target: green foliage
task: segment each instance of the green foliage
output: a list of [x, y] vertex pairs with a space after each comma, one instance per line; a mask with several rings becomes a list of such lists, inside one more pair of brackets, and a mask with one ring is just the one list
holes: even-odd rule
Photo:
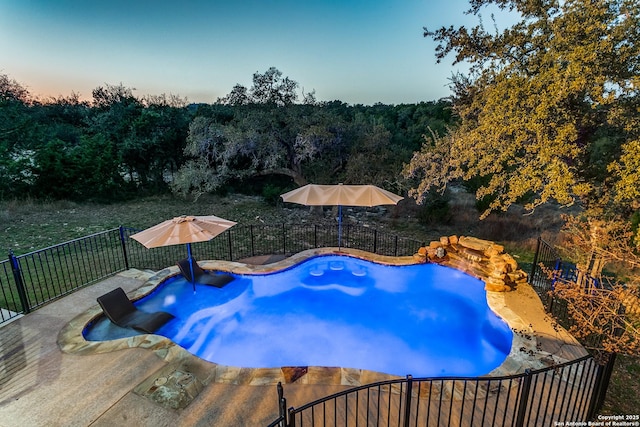
[[298, 95], [296, 91], [298, 87], [298, 83], [288, 77], [282, 77], [282, 72], [274, 67], [270, 67], [265, 73], [261, 74], [257, 72], [253, 74], [253, 86], [249, 89], [237, 83], [230, 93], [226, 96], [218, 100], [219, 103], [228, 105], [239, 106], [253, 104], [263, 104], [281, 107], [291, 105], [298, 99]]
[[264, 74], [254, 74], [253, 85], [249, 90], [237, 84], [230, 94], [220, 99], [216, 106], [198, 108], [197, 117], [191, 122], [185, 153], [188, 159], [172, 183], [172, 190], [179, 194], [201, 194], [219, 191], [234, 181], [246, 181], [262, 175], [281, 175], [291, 178], [299, 186], [311, 181], [317, 183], [369, 183], [400, 187], [399, 178], [403, 163], [409, 161], [413, 149], [418, 146], [428, 124], [443, 130], [451, 119], [450, 103], [446, 101], [394, 106], [379, 104], [369, 107], [359, 105], [351, 107], [338, 101], [318, 105], [313, 94], [304, 95], [304, 104], [295, 104], [297, 83], [283, 76], [277, 69], [271, 68]]
[[[476, 194], [479, 189], [487, 185], [490, 181], [490, 176], [475, 176], [467, 180], [462, 183], [466, 191], [472, 194]], [[476, 198], [475, 204], [476, 208], [479, 212], [483, 212], [490, 208], [491, 204], [495, 201], [495, 196], [491, 195], [487, 195], [481, 198]]]
[[262, 190], [262, 196], [265, 201], [268, 205], [275, 206], [279, 205], [282, 201], [280, 195], [286, 192], [288, 189], [277, 185], [271, 184], [266, 184]]
[[386, 182], [395, 180], [398, 169], [402, 167], [403, 159], [396, 150], [391, 150], [391, 133], [380, 125], [369, 125], [361, 122], [355, 124], [356, 129], [348, 163], [345, 169], [345, 183], [354, 184], [366, 184], [382, 185]]
[[346, 143], [346, 124], [334, 115], [318, 106], [304, 105], [290, 105], [283, 108], [273, 104], [253, 105], [234, 107], [234, 119], [220, 124], [215, 117], [198, 116], [191, 122], [185, 154], [192, 159], [181, 169], [172, 188], [179, 193], [187, 194], [191, 192], [198, 194], [215, 191], [232, 180], [242, 180], [263, 175], [286, 175], [301, 185], [307, 183], [302, 172], [305, 165], [321, 157], [329, 158], [337, 164], [341, 164], [348, 152], [344, 147]]
[[36, 167], [34, 168], [35, 182], [33, 193], [36, 197], [58, 199], [81, 200], [109, 200], [125, 198], [130, 189], [119, 173], [117, 156], [113, 155], [113, 146], [102, 136], [83, 137], [80, 145], [70, 146], [59, 139], [49, 140], [36, 154], [35, 159]]
[[[318, 103], [313, 92], [300, 94], [298, 84], [273, 67], [263, 73], [255, 73], [253, 87], [245, 89], [237, 85], [229, 96], [212, 105], [188, 105], [184, 99], [170, 95], [136, 97], [133, 89], [120, 85], [106, 85], [95, 88], [92, 102], [80, 101], [78, 94], [50, 99], [45, 102], [32, 100], [26, 88], [0, 73], [0, 199], [36, 197], [78, 200], [115, 200], [133, 195], [163, 194], [171, 189], [183, 194], [224, 193], [242, 191], [264, 196], [273, 201], [277, 186], [284, 190], [307, 182], [326, 183], [373, 183], [402, 190], [403, 183], [399, 179], [400, 170], [422, 138], [427, 126], [443, 130], [451, 117], [450, 103], [443, 101], [401, 105], [350, 106], [339, 101]], [[265, 189], [265, 181], [273, 186]]]
[[431, 192], [421, 205], [417, 214], [417, 218], [420, 224], [429, 226], [438, 225], [444, 225], [448, 224], [452, 221], [453, 217], [451, 210], [449, 197], [445, 194], [445, 196], [437, 192]]
[[477, 189], [476, 196], [480, 199], [490, 195], [494, 198], [484, 216], [491, 210], [501, 210], [533, 194], [526, 206], [529, 210], [552, 199], [567, 206], [579, 200], [586, 204], [601, 203], [602, 194], [613, 195], [616, 203], [629, 203], [637, 199], [638, 157], [635, 145], [640, 133], [637, 94], [640, 51], [640, 4], [627, 0], [544, 2], [533, 0], [473, 0], [470, 13], [478, 15], [489, 4], [519, 14], [522, 20], [508, 28], [487, 30], [481, 23], [472, 29], [445, 27], [432, 31], [425, 29], [425, 35], [437, 41], [436, 55], [439, 61], [451, 54], [455, 54], [455, 62], [466, 62], [470, 68], [469, 74], [455, 76], [452, 82], [454, 112], [460, 119], [459, 125], [451, 135], [423, 148], [416, 154], [407, 170], [408, 175], [418, 174], [422, 169], [424, 178], [414, 193], [417, 197], [452, 180], [468, 180], [476, 176], [489, 176], [489, 182]]

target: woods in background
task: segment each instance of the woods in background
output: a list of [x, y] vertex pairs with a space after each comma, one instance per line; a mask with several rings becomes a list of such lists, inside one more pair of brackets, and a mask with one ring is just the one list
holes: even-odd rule
[[32, 197], [57, 199], [115, 201], [125, 198], [173, 191], [184, 195], [252, 188], [266, 183], [291, 188], [305, 182], [330, 183], [337, 182], [360, 183], [364, 180], [398, 191], [402, 166], [420, 146], [423, 134], [428, 127], [442, 134], [453, 121], [447, 100], [403, 105], [348, 105], [339, 101], [317, 102], [313, 93], [298, 95], [298, 84], [273, 67], [263, 74], [255, 73], [251, 89], [236, 85], [228, 95], [211, 104], [188, 104], [186, 99], [168, 95], [136, 97], [133, 89], [118, 85], [106, 85], [94, 89], [91, 102], [81, 101], [76, 94], [43, 101], [32, 97], [24, 87], [7, 75], [0, 75], [0, 199]]

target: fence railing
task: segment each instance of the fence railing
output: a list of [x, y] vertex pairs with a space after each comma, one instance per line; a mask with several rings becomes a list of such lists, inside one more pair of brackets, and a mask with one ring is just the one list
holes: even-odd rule
[[0, 324], [22, 314], [28, 313], [51, 301], [75, 291], [79, 288], [103, 279], [125, 269], [125, 257], [117, 228], [109, 231], [94, 234], [22, 255], [15, 256], [10, 250], [7, 260], [0, 262]]
[[554, 250], [552, 246], [539, 237], [537, 241], [537, 245], [531, 271], [528, 278], [529, 282], [540, 295], [548, 293], [553, 287], [553, 278], [549, 278], [549, 271], [559, 271], [561, 268], [561, 263], [562, 261], [560, 255]]
[[[187, 255], [185, 245], [178, 245], [148, 249], [129, 237], [140, 230], [129, 227], [120, 227], [21, 255], [15, 255], [9, 250], [8, 259], [0, 262], [0, 324], [26, 313], [78, 289], [130, 268], [159, 270], [175, 264]], [[277, 254], [289, 255], [308, 249], [338, 245], [338, 226], [330, 226], [277, 224], [273, 225], [236, 225], [210, 241], [192, 244], [192, 254], [198, 260], [226, 260], [235, 261], [253, 256]], [[402, 256], [414, 254], [423, 243], [367, 227], [348, 225], [342, 225], [341, 246], [363, 250], [383, 255]]]
[[299, 407], [285, 410], [286, 404], [281, 385], [278, 386], [280, 417], [269, 425], [282, 427], [357, 426], [381, 425], [388, 426], [522, 426], [565, 425], [569, 422], [586, 421], [594, 417], [598, 401], [598, 391], [607, 370], [588, 356], [571, 362], [535, 371], [527, 371], [518, 375], [498, 377], [472, 378], [412, 378], [384, 381], [352, 388]]
[[[640, 291], [636, 289], [627, 289], [623, 297], [608, 298], [608, 294], [615, 295], [612, 285], [608, 280], [601, 280], [579, 270], [575, 264], [562, 260], [560, 257], [548, 243], [539, 238], [536, 255], [529, 278], [529, 283], [535, 288], [547, 310], [561, 325], [567, 329], [575, 324], [569, 311], [567, 302], [556, 293], [552, 292], [558, 282], [565, 282], [580, 283], [584, 292], [595, 298], [608, 299], [607, 307], [625, 317], [634, 324], [636, 329], [640, 327]], [[583, 345], [594, 348], [599, 347], [603, 336], [593, 335], [583, 341]]]

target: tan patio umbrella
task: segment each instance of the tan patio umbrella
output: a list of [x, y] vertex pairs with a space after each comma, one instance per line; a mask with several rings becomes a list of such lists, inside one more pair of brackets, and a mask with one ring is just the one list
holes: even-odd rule
[[191, 271], [191, 277], [194, 277], [193, 270], [193, 258], [191, 254], [191, 243], [209, 241], [232, 226], [236, 225], [236, 222], [231, 221], [211, 215], [212, 216], [182, 216], [167, 220], [152, 227], [130, 236], [130, 237], [144, 245], [145, 247], [150, 248], [182, 244], [187, 244], [188, 258]]
[[374, 185], [345, 185], [341, 184], [333, 185], [325, 185], [309, 184], [281, 195], [283, 201], [311, 206], [315, 206], [338, 205], [339, 211], [338, 248], [341, 244], [342, 212], [342, 206], [364, 206], [368, 207], [384, 205], [396, 204], [404, 198]]

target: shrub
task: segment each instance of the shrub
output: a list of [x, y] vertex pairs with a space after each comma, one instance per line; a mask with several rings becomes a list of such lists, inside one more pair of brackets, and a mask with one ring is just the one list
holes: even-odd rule
[[452, 215], [450, 207], [450, 201], [448, 195], [442, 195], [436, 192], [433, 192], [428, 195], [417, 214], [417, 218], [420, 224], [424, 225], [445, 224], [450, 224], [452, 219]]
[[262, 196], [267, 204], [273, 206], [277, 206], [281, 200], [280, 195], [288, 190], [277, 185], [271, 184], [265, 184], [262, 189]]

